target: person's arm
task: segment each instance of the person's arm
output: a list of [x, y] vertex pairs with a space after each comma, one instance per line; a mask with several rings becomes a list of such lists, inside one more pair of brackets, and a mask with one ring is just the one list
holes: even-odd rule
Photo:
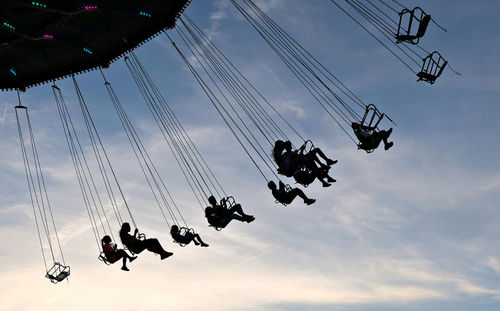
[[138, 230], [139, 229], [135, 228], [134, 233], [134, 238], [138, 239], [137, 238]]

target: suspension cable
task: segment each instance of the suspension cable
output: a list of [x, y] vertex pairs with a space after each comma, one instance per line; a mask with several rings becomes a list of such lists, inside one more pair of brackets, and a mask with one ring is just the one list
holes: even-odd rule
[[[63, 264], [65, 264], [65, 260], [56, 226], [52, 209], [49, 198], [38, 151], [35, 140], [31, 121], [27, 107], [22, 105], [20, 95], [18, 90], [18, 104], [15, 108], [17, 126], [23, 159], [33, 211], [34, 213], [38, 236], [43, 258], [45, 269], [48, 272], [43, 243], [40, 231], [40, 225], [36, 211], [35, 206], [37, 206], [40, 217], [40, 221], [46, 236], [47, 242], [53, 262], [55, 263], [56, 261], [52, 243], [52, 235], [49, 228], [51, 223], [58, 248]], [[25, 111], [26, 126], [28, 130], [30, 146], [32, 156], [32, 160], [36, 177], [36, 185], [28, 154], [18, 113], [18, 108]], [[47, 212], [50, 217], [50, 222], [47, 216]]]
[[[242, 135], [250, 144], [252, 148], [275, 176], [279, 179], [279, 178], [274, 171], [258, 151], [235, 121], [227, 111], [219, 100], [205, 82], [176, 44], [168, 34], [169, 33], [164, 32], [167, 37], [197, 81], [200, 86], [208, 97], [210, 101], [236, 139], [266, 182], [270, 181], [269, 180], [264, 173], [248, 149], [243, 143], [241, 139], [229, 122], [229, 119]], [[203, 62], [199, 64], [206, 70], [203, 66]]]
[[[69, 112], [60, 88], [54, 83], [52, 87], [53, 92], [56, 103], [68, 146], [70, 152], [84, 202], [88, 213], [98, 250], [101, 251], [100, 237], [104, 235], [109, 234], [116, 241], [114, 237], [113, 232], [109, 223], [104, 224], [100, 210], [106, 214], [100, 195], [82, 146], [77, 134], [74, 124]], [[101, 227], [103, 234], [99, 233], [99, 227]], [[107, 215], [103, 218], [107, 219]]]

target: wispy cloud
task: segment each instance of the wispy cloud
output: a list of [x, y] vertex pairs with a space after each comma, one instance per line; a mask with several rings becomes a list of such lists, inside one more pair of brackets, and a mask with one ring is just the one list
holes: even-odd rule
[[7, 116], [8, 109], [8, 105], [6, 103], [4, 106], [3, 112], [0, 118], [0, 129], [2, 129], [6, 120]]

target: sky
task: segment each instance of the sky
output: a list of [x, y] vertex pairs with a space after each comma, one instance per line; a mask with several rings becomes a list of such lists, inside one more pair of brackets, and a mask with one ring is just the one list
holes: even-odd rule
[[[304, 190], [318, 202], [308, 207], [299, 200], [285, 207], [274, 203], [266, 184], [223, 123], [171, 45], [162, 35], [135, 50], [228, 193], [236, 195], [244, 210], [257, 218], [252, 224], [235, 222], [219, 233], [208, 226], [196, 202], [121, 60], [105, 72], [139, 131], [144, 142], [189, 222], [210, 246], [206, 248], [175, 246], [155, 206], [97, 71], [77, 76], [86, 100], [140, 229], [155, 238], [175, 255], [164, 261], [145, 251], [129, 266], [130, 272], [121, 271], [119, 264], [108, 266], [97, 260], [98, 254], [49, 85], [39, 86], [21, 94], [23, 104], [28, 106], [48, 190], [66, 261], [71, 267], [70, 280], [53, 286], [46, 278], [22, 162], [13, 107], [18, 103], [16, 92], [0, 92], [0, 310], [251, 310], [351, 310], [358, 311], [399, 310], [500, 310], [500, 216], [498, 212], [500, 197], [500, 136], [495, 128], [499, 121], [500, 73], [500, 3], [496, 1], [404, 1], [409, 6], [420, 6], [449, 31], [443, 32], [431, 25], [422, 43], [427, 49], [440, 51], [461, 76], [446, 70], [433, 86], [420, 81], [373, 39], [326, 0], [259, 0], [258, 4], [364, 101], [378, 106], [397, 123], [391, 137], [396, 145], [388, 151], [377, 150], [370, 155], [358, 150], [323, 113], [312, 98], [227, 0], [193, 1], [185, 12], [203, 29], [251, 82], [307, 137], [338, 161], [332, 172], [338, 183], [327, 189], [315, 184]], [[67, 79], [58, 83], [74, 116], [84, 131], [71, 81]]]

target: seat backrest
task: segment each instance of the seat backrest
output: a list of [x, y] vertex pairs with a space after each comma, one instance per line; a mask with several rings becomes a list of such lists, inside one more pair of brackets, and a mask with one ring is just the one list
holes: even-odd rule
[[417, 32], [416, 37], [419, 38], [423, 37], [425, 33], [429, 23], [431, 19], [431, 16], [429, 15], [425, 15], [420, 22], [419, 27]]

